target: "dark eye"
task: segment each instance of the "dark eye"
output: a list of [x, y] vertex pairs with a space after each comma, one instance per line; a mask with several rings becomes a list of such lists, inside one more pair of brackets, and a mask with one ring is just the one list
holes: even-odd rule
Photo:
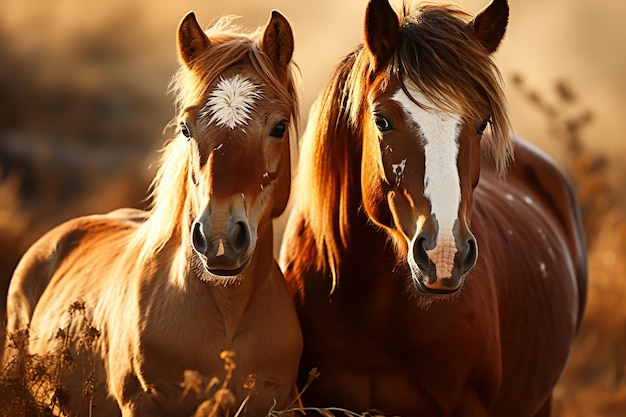
[[377, 127], [380, 132], [385, 132], [391, 130], [391, 125], [389, 121], [386, 117], [380, 115], [376, 115], [375, 118], [375, 123]]
[[272, 137], [280, 139], [284, 137], [286, 133], [287, 129], [287, 124], [284, 122], [280, 122], [273, 128], [270, 134]]
[[491, 122], [491, 118], [487, 118], [481, 125], [478, 130], [477, 133], [479, 135], [483, 135], [483, 134], [487, 127]]
[[184, 121], [182, 121], [179, 126], [179, 129], [182, 134], [189, 140], [192, 136], [189, 128], [186, 122]]

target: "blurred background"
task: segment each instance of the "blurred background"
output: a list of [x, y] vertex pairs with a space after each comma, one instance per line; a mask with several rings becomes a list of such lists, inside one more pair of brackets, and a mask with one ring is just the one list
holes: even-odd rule
[[[179, 20], [192, 9], [204, 27], [224, 14], [241, 15], [240, 24], [249, 29], [265, 24], [272, 9], [279, 9], [293, 24], [296, 42], [295, 59], [302, 71], [302, 120], [304, 126], [310, 104], [329, 77], [335, 64], [360, 42], [366, 0], [318, 0], [314, 1], [274, 0], [185, 1], [111, 0], [96, 3], [78, 0], [3, 0], [0, 4], [0, 299], [4, 300], [10, 276], [21, 255], [39, 236], [60, 222], [79, 215], [106, 212], [122, 206], [144, 207], [146, 190], [155, 170], [156, 151], [173, 132], [164, 128], [174, 116], [172, 98], [166, 94], [169, 78], [178, 65], [174, 36]], [[544, 149], [562, 166], [574, 183], [583, 211], [589, 248], [590, 292], [586, 317], [567, 368], [555, 393], [554, 414], [558, 416], [626, 416], [626, 206], [623, 188], [626, 172], [625, 116], [626, 112], [626, 3], [609, 0], [511, 0], [511, 17], [507, 35], [496, 57], [505, 81], [515, 133]], [[475, 14], [485, 5], [486, 0], [463, 0], [459, 4]]]

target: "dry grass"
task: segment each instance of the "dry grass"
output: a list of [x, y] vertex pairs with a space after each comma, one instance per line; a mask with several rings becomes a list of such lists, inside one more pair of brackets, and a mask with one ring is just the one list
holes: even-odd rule
[[[0, 372], [0, 417], [45, 417], [61, 415], [67, 417], [88, 417], [92, 415], [93, 407], [92, 399], [95, 392], [96, 381], [93, 348], [101, 333], [88, 322], [85, 304], [77, 300], [68, 309], [68, 323], [59, 329], [55, 337], [58, 343], [58, 349], [44, 355], [30, 354], [28, 350], [29, 336], [28, 329], [9, 334], [9, 345], [17, 354], [13, 356]], [[193, 392], [200, 403], [192, 417], [214, 417], [223, 416], [242, 417], [246, 416], [246, 405], [255, 392], [256, 382], [254, 375], [249, 375], [244, 387], [248, 393], [239, 404], [230, 386], [233, 373], [236, 367], [235, 351], [224, 351], [219, 355], [224, 364], [224, 375], [221, 381], [217, 376], [206, 376], [195, 370], [184, 371], [181, 384], [183, 398]], [[302, 415], [313, 411], [324, 417], [332, 417], [342, 415], [349, 417], [376, 417], [371, 413], [360, 414], [336, 407], [332, 408], [302, 407], [299, 394], [285, 409], [280, 410], [273, 407], [268, 410], [266, 417], [276, 417]], [[83, 379], [83, 388], [80, 392], [79, 413], [71, 413], [67, 409], [72, 394], [62, 383], [62, 375], [69, 370], [74, 370], [78, 366], [82, 367]], [[309, 374], [309, 380], [303, 388], [302, 393], [320, 375], [314, 368]], [[72, 333], [72, 329], [81, 329], [77, 338]], [[82, 321], [78, 327], [74, 326], [76, 320]]]
[[613, 210], [605, 217], [589, 253], [590, 276], [589, 287], [589, 296], [584, 320], [567, 367], [555, 392], [555, 416], [567, 417], [584, 416], [593, 416], [616, 417], [626, 415], [626, 283], [623, 278], [626, 270], [626, 222], [623, 211]]
[[[17, 353], [4, 366], [0, 375], [0, 390], [3, 394], [0, 398], [0, 417], [35, 416], [47, 416], [56, 415], [64, 410], [69, 401], [71, 393], [61, 384], [62, 373], [80, 366], [83, 372], [83, 388], [81, 394], [80, 407], [84, 412], [80, 414], [88, 417], [93, 406], [91, 402], [95, 388], [95, 372], [92, 351], [93, 345], [100, 335], [99, 331], [91, 326], [86, 319], [84, 303], [75, 302], [68, 309], [68, 320], [65, 326], [60, 327], [55, 337], [58, 346], [55, 350], [44, 355], [36, 355], [28, 353], [29, 334], [28, 330], [22, 330], [8, 335], [9, 345]], [[77, 320], [82, 322], [80, 334], [73, 335], [70, 330]], [[77, 338], [76, 350], [70, 348], [76, 335]]]
[[[30, 354], [28, 349], [29, 333], [27, 329], [8, 334], [9, 346], [16, 353], [4, 366], [0, 373], [0, 417], [26, 417], [62, 415], [68, 417], [87, 417], [92, 415], [93, 407], [92, 401], [96, 385], [95, 365], [93, 355], [94, 345], [100, 336], [99, 330], [93, 327], [88, 320], [84, 303], [77, 301], [68, 307], [68, 320], [65, 326], [59, 328], [55, 338], [58, 346], [55, 350], [44, 355]], [[224, 415], [243, 416], [242, 411], [254, 390], [254, 380], [251, 375], [246, 387], [249, 393], [235, 413], [230, 412], [237, 402], [229, 386], [236, 365], [234, 352], [225, 350], [220, 356], [224, 363], [225, 376], [221, 382], [216, 376], [209, 378], [195, 371], [185, 371], [181, 385], [184, 397], [193, 391], [199, 399], [204, 399], [193, 417], [215, 417]], [[76, 366], [82, 368], [83, 380], [79, 403], [79, 412], [71, 414], [67, 409], [72, 394], [62, 383], [62, 375], [69, 370], [75, 371]], [[80, 334], [72, 334], [76, 330]]]

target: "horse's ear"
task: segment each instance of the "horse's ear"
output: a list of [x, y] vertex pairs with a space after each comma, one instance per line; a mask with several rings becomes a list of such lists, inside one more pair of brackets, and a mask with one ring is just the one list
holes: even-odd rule
[[194, 12], [189, 12], [182, 20], [179, 25], [177, 42], [179, 54], [182, 61], [188, 68], [192, 68], [195, 61], [202, 52], [210, 45], [210, 41], [208, 37], [197, 22]]
[[479, 13], [470, 23], [477, 37], [489, 53], [495, 52], [504, 36], [508, 22], [509, 12], [508, 0], [494, 0]]
[[265, 27], [261, 43], [262, 49], [269, 57], [277, 69], [282, 71], [286, 71], [293, 55], [294, 47], [294, 41], [292, 29], [287, 19], [275, 9], [271, 14], [270, 20]]
[[370, 0], [366, 11], [364, 33], [366, 46], [372, 54], [375, 60], [375, 67], [379, 68], [387, 63], [391, 58], [400, 38], [400, 29], [398, 17], [387, 0]]

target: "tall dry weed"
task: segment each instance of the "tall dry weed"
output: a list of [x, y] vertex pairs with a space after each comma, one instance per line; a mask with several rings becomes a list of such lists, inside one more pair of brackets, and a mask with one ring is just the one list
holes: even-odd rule
[[[68, 307], [68, 322], [60, 328], [55, 336], [57, 348], [45, 354], [30, 354], [28, 348], [30, 336], [27, 328], [8, 334], [8, 348], [12, 354], [0, 373], [0, 417], [37, 416], [67, 415], [66, 408], [72, 395], [62, 383], [62, 376], [66, 372], [79, 366], [83, 369], [83, 387], [80, 400], [81, 416], [90, 416], [95, 383], [95, 371], [93, 357], [93, 347], [100, 334], [89, 322], [83, 302], [77, 301]], [[78, 339], [77, 350], [70, 347]], [[78, 335], [72, 334], [72, 329], [80, 329]]]

